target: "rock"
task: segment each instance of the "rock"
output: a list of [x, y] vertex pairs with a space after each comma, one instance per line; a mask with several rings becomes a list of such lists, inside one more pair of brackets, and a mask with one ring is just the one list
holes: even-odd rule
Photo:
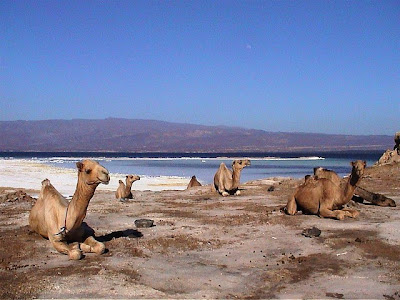
[[319, 237], [321, 233], [321, 230], [315, 227], [311, 227], [313, 228], [304, 229], [302, 233], [303, 236], [308, 237]]
[[137, 228], [146, 228], [154, 226], [154, 221], [149, 219], [138, 219], [134, 221], [135, 224]]

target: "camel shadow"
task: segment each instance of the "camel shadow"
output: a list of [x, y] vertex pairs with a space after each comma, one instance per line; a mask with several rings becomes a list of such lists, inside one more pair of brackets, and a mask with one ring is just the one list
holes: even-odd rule
[[115, 238], [115, 239], [123, 237], [135, 238], [139, 238], [143, 236], [143, 235], [140, 231], [133, 229], [127, 229], [125, 230], [115, 231], [105, 235], [96, 237], [96, 240], [100, 242], [106, 242], [110, 241]]

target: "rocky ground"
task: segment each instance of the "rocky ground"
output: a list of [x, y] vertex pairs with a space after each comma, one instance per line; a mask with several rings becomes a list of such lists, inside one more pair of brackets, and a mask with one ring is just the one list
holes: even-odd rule
[[[124, 203], [116, 201], [112, 192], [98, 191], [90, 203], [85, 221], [94, 229], [99, 240], [105, 242], [108, 252], [100, 256], [90, 254], [80, 261], [72, 261], [52, 248], [49, 242], [29, 230], [28, 215], [34, 201], [29, 195], [38, 191], [22, 191], [0, 188], [0, 298], [229, 298], [359, 298], [400, 299], [400, 165], [387, 166], [368, 168], [361, 185], [368, 190], [384, 194], [396, 201], [398, 207], [382, 207], [351, 202], [352, 206], [360, 211], [360, 218], [341, 221], [300, 214], [293, 216], [284, 215], [281, 209], [300, 181], [280, 178], [250, 182], [242, 185], [242, 195], [224, 198], [212, 192], [209, 185], [185, 191], [134, 192], [135, 199]], [[148, 228], [136, 228], [134, 221], [142, 218], [153, 219], [155, 226]], [[318, 230], [304, 232], [314, 226], [322, 232], [316, 237]]]

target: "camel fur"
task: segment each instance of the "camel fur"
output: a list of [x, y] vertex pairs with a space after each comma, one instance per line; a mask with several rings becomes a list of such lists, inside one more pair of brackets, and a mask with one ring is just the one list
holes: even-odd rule
[[200, 182], [197, 180], [196, 176], [192, 176], [192, 177], [187, 187], [187, 189], [189, 189], [193, 187], [202, 186]]
[[93, 196], [96, 188], [101, 183], [108, 184], [110, 179], [108, 171], [102, 166], [94, 161], [86, 160], [77, 163], [78, 173], [78, 180], [75, 192], [70, 202], [63, 197], [54, 187], [48, 179], [42, 180], [42, 186], [39, 197], [32, 209], [29, 216], [29, 223], [32, 230], [46, 238], [48, 238], [56, 250], [61, 253], [68, 255], [70, 259], [78, 260], [83, 257], [82, 251], [100, 254], [104, 253], [105, 249], [105, 245], [95, 240], [93, 230], [83, 222], [86, 215], [89, 202]]
[[358, 160], [351, 163], [352, 167], [352, 171], [346, 182], [338, 185], [329, 179], [314, 177], [314, 179], [309, 179], [299, 186], [291, 197], [290, 197], [286, 206], [286, 212], [291, 215], [296, 214], [297, 210], [301, 210], [305, 213], [312, 214], [316, 214], [322, 217], [326, 217], [335, 218], [339, 220], [343, 220], [345, 216], [354, 218], [360, 215], [358, 211], [351, 209], [344, 209], [343, 206], [349, 202], [353, 196], [356, 185], [360, 180], [364, 172], [366, 165], [365, 161]]
[[126, 184], [124, 184], [122, 180], [119, 180], [119, 186], [115, 194], [116, 198], [120, 200], [120, 201], [124, 201], [126, 199], [133, 199], [132, 191], [131, 190], [133, 182], [140, 180], [140, 177], [136, 175], [127, 175], [126, 178]]
[[240, 175], [243, 168], [251, 165], [250, 160], [245, 159], [243, 160], [234, 160], [232, 164], [232, 171], [228, 169], [224, 163], [221, 163], [219, 168], [216, 173], [214, 177], [214, 184], [215, 190], [223, 196], [234, 195], [240, 195], [239, 187], [240, 179]]

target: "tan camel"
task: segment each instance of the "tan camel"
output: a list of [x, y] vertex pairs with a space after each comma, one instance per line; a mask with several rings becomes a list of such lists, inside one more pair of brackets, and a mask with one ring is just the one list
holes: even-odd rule
[[[365, 200], [379, 206], [388, 207], [396, 207], [396, 204], [394, 200], [385, 196], [381, 194], [372, 192], [358, 186], [357, 185], [354, 191], [354, 195], [353, 200], [360, 202], [360, 198], [362, 203]], [[334, 171], [322, 168], [323, 167], [314, 168], [314, 173], [315, 177], [320, 178], [325, 178], [330, 180], [338, 185], [342, 184], [342, 181], [338, 175]]]
[[214, 186], [217, 192], [219, 192], [222, 196], [235, 195], [240, 195], [240, 192], [238, 188], [240, 181], [240, 175], [243, 168], [251, 165], [250, 160], [245, 159], [243, 160], [234, 160], [232, 164], [232, 171], [228, 169], [224, 163], [221, 163], [219, 168], [216, 173], [214, 177]]
[[341, 181], [341, 179], [336, 172], [335, 172], [331, 170], [320, 167], [316, 167], [318, 168], [314, 168], [314, 177], [315, 175], [317, 179], [325, 178], [330, 180], [337, 185], [340, 185]]
[[359, 182], [364, 172], [366, 165], [365, 161], [358, 160], [351, 163], [352, 167], [352, 171], [346, 183], [342, 185], [338, 185], [326, 178], [316, 178], [313, 180], [308, 180], [297, 188], [293, 195], [290, 197], [286, 206], [287, 214], [294, 215], [298, 209], [309, 214], [317, 214], [321, 217], [328, 217], [343, 220], [345, 216], [354, 218], [360, 215], [358, 211], [350, 209], [343, 209], [342, 207], [351, 200], [357, 183]]
[[119, 180], [119, 186], [115, 194], [116, 198], [120, 200], [121, 201], [125, 201], [125, 199], [132, 199], [133, 197], [131, 189], [132, 187], [133, 182], [134, 182], [141, 179], [140, 178], [138, 175], [127, 175], [126, 178], [126, 185], [121, 181], [123, 180]]
[[42, 186], [39, 197], [32, 209], [29, 216], [29, 222], [31, 229], [49, 240], [58, 252], [68, 255], [70, 259], [78, 260], [83, 257], [82, 251], [100, 254], [104, 253], [105, 249], [105, 245], [95, 240], [93, 230], [82, 221], [86, 215], [88, 204], [94, 194], [95, 190], [100, 183], [108, 184], [110, 179], [108, 171], [102, 166], [94, 161], [86, 160], [77, 163], [78, 173], [78, 180], [75, 192], [69, 203], [53, 186], [48, 179], [42, 180]]
[[187, 187], [187, 189], [189, 189], [193, 187], [202, 186], [200, 182], [197, 180], [196, 176], [192, 176], [192, 177]]

